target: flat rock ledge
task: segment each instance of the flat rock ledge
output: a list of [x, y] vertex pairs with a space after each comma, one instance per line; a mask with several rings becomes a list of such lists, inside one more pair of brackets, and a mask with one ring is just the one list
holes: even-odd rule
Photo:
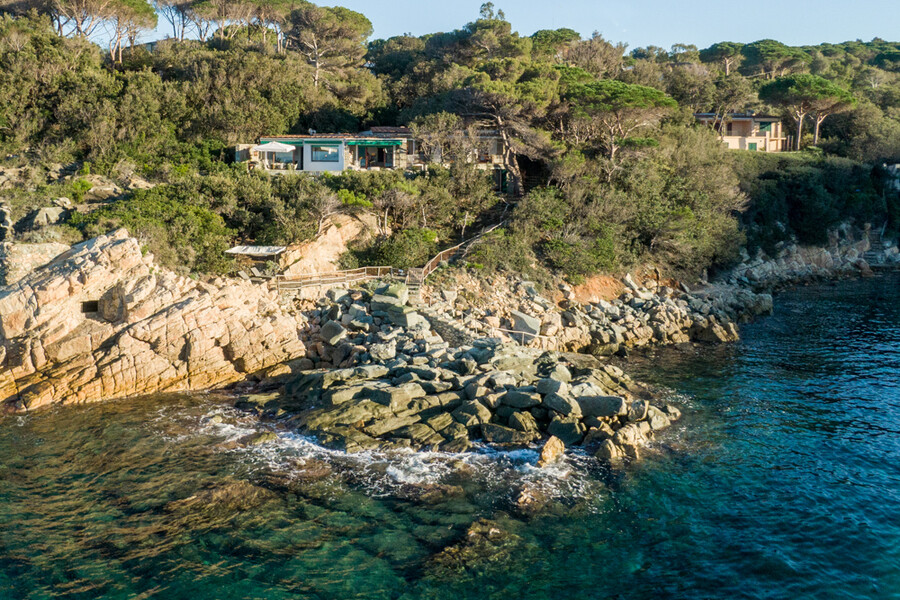
[[299, 337], [306, 318], [282, 308], [275, 293], [252, 283], [221, 279], [204, 282], [181, 276], [156, 266], [151, 255], [143, 255], [139, 242], [122, 229], [74, 246], [10, 285], [0, 287], [0, 402], [10, 411], [25, 411], [57, 403], [71, 404], [160, 392], [199, 390], [235, 383], [260, 370], [305, 356], [306, 350]]

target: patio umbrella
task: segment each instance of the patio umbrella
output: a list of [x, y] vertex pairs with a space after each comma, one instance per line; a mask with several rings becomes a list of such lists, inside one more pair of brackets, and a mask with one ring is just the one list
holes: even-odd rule
[[295, 147], [291, 145], [281, 143], [276, 141], [274, 141], [252, 147], [252, 151], [259, 152], [292, 152]]

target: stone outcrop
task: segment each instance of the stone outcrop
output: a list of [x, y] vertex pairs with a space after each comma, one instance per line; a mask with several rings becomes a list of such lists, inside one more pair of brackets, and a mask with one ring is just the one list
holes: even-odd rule
[[283, 274], [288, 277], [317, 273], [323, 273], [337, 270], [339, 261], [352, 242], [360, 242], [377, 230], [375, 217], [368, 215], [342, 215], [332, 216], [323, 229], [322, 233], [314, 240], [289, 248], [281, 259], [284, 266]]
[[761, 252], [752, 258], [743, 251], [742, 262], [731, 270], [723, 279], [730, 285], [734, 285], [768, 289], [783, 285], [820, 279], [853, 276], [869, 273], [869, 266], [864, 257], [871, 247], [867, 237], [857, 241], [844, 229], [831, 232], [829, 244], [825, 247], [805, 247], [794, 244], [784, 244], [773, 258]]
[[[611, 440], [617, 450], [608, 458], [638, 457], [637, 449], [677, 417], [664, 406], [651, 406], [647, 389], [633, 381], [618, 368], [593, 359], [537, 350], [486, 338], [453, 350], [429, 341], [433, 337], [421, 331], [391, 359], [379, 362], [370, 355], [358, 355], [358, 366], [310, 371], [287, 382], [281, 395], [257, 395], [240, 398], [237, 407], [274, 418], [328, 446], [351, 452], [408, 448], [463, 452], [479, 441], [501, 447], [525, 447], [546, 439], [541, 465], [558, 460], [567, 446], [585, 446], [602, 451], [604, 441]], [[642, 437], [626, 432], [622, 441], [615, 439], [617, 432], [628, 427], [638, 427]], [[386, 325], [380, 334], [391, 335]], [[665, 422], [655, 416], [670, 415]]]
[[306, 319], [284, 311], [275, 294], [253, 283], [219, 279], [205, 282], [179, 276], [156, 265], [151, 255], [143, 256], [138, 241], [122, 230], [76, 245], [11, 285], [0, 287], [0, 399], [10, 410], [28, 410], [55, 403], [76, 403], [164, 391], [200, 390], [235, 382], [263, 369], [306, 355], [299, 335]]
[[529, 281], [516, 283], [496, 277], [492, 278], [493, 287], [501, 292], [488, 296], [489, 302], [480, 304], [460, 294], [452, 301], [436, 302], [428, 312], [443, 321], [455, 321], [458, 328], [468, 329], [473, 337], [495, 334], [498, 328], [512, 330], [509, 339], [531, 346], [607, 355], [618, 352], [624, 348], [682, 343], [691, 341], [704, 342], [735, 341], [738, 337], [736, 322], [772, 311], [772, 296], [766, 293], [758, 293], [737, 285], [714, 285], [695, 292], [660, 285], [652, 278], [640, 284], [628, 275], [621, 297], [611, 301], [577, 302], [569, 286], [561, 283], [559, 292], [565, 299], [554, 302], [541, 295]]
[[59, 243], [52, 242], [36, 244], [16, 243], [0, 243], [0, 286], [7, 285], [12, 285], [37, 268], [49, 262], [56, 257], [69, 250], [69, 246]]

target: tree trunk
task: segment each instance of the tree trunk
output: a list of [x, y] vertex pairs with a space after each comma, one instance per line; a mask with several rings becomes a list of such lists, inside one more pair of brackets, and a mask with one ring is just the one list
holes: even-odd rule
[[515, 154], [512, 151], [509, 139], [508, 134], [503, 126], [503, 121], [500, 117], [495, 117], [495, 121], [498, 125], [498, 129], [503, 147], [502, 153], [504, 165], [509, 175], [509, 181], [508, 194], [516, 196], [522, 194], [522, 177]]
[[805, 113], [799, 113], [797, 116], [797, 138], [795, 144], [795, 150], [798, 151], [800, 150], [803, 122], [805, 117]]
[[815, 121], [814, 136], [814, 146], [817, 146], [819, 140], [820, 126], [828, 114], [824, 115], [817, 113], [814, 117]]

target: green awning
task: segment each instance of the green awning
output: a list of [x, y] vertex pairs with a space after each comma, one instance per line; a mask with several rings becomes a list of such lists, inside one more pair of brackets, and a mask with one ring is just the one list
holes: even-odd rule
[[350, 140], [346, 142], [350, 146], [375, 146], [379, 147], [398, 146], [402, 145], [402, 140]]

